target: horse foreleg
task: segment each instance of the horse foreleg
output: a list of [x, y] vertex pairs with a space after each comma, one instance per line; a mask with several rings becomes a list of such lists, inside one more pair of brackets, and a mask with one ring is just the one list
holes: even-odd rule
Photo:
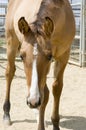
[[59, 63], [56, 63], [55, 70], [55, 78], [56, 78], [54, 83], [53, 86], [52, 91], [54, 100], [53, 109], [52, 115], [51, 119], [53, 124], [53, 130], [60, 130], [59, 125], [59, 103], [62, 90], [63, 86], [63, 73], [66, 65], [64, 65], [61, 69], [56, 65]]
[[44, 89], [43, 101], [40, 107], [39, 112], [39, 119], [38, 130], [45, 130], [45, 125], [44, 120], [45, 110], [49, 97], [49, 91], [47, 87], [47, 84]]
[[[55, 81], [53, 86], [53, 90], [54, 100], [53, 111], [51, 119], [53, 124], [53, 130], [60, 130], [59, 127], [59, 102], [62, 88], [62, 84], [57, 83], [59, 82], [57, 81]], [[61, 80], [60, 82], [62, 82]], [[59, 88], [58, 86], [59, 85]]]
[[6, 71], [6, 92], [5, 101], [3, 106], [4, 114], [3, 119], [5, 124], [10, 125], [11, 123], [10, 116], [10, 112], [9, 114], [10, 110], [10, 88], [13, 77], [16, 69], [15, 68], [15, 63], [16, 49], [14, 48], [12, 48], [11, 44], [10, 46], [11, 43], [8, 44], [7, 53], [8, 61]]

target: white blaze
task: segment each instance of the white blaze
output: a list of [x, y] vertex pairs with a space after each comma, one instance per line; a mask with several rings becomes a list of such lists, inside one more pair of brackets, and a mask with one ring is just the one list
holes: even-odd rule
[[32, 72], [31, 86], [30, 89], [30, 96], [29, 100], [31, 100], [31, 102], [34, 106], [34, 103], [39, 102], [39, 97], [40, 97], [38, 85], [38, 79], [37, 66], [37, 55], [38, 51], [37, 48], [37, 44], [34, 44], [33, 56], [34, 55], [35, 56], [33, 61]]

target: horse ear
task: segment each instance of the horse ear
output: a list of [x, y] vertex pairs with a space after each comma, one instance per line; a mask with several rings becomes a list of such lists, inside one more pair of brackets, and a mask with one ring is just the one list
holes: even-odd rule
[[25, 34], [25, 33], [29, 32], [30, 29], [28, 24], [24, 17], [21, 17], [18, 22], [18, 26], [21, 33]]
[[43, 27], [44, 33], [45, 31], [46, 36], [50, 37], [53, 31], [54, 27], [53, 22], [49, 17], [45, 17], [45, 19]]

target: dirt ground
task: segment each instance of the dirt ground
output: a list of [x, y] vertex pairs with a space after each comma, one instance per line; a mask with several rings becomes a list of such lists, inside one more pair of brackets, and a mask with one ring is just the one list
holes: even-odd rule
[[[60, 107], [60, 126], [61, 130], [86, 130], [86, 68], [82, 68], [72, 65], [70, 65], [68, 64], [65, 71], [64, 76], [64, 86], [61, 98]], [[3, 125], [3, 103], [4, 101], [6, 88], [5, 87], [6, 82], [4, 74], [5, 76], [5, 70], [7, 62], [5, 61], [0, 61], [0, 130], [37, 130], [37, 125], [35, 117], [33, 110], [29, 109], [27, 105], [26, 104], [27, 88], [25, 76], [22, 63], [20, 62], [16, 62], [16, 66], [17, 68], [16, 73], [14, 79], [12, 83], [11, 92], [11, 115], [12, 125], [8, 127]], [[51, 90], [50, 92], [50, 97], [48, 105], [47, 105], [45, 117], [46, 123], [46, 130], [52, 130], [52, 124], [50, 118], [51, 118], [53, 97], [52, 98]], [[47, 83], [49, 87], [50, 90], [52, 89], [53, 75], [53, 64], [52, 64], [50, 73], [49, 74], [47, 79]]]

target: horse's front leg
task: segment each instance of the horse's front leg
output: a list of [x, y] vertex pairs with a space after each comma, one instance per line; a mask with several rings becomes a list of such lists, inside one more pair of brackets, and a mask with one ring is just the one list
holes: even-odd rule
[[[51, 119], [53, 124], [53, 130], [60, 130], [59, 125], [59, 102], [62, 88], [62, 81], [60, 81], [61, 83], [60, 85], [57, 80], [56, 80], [53, 85], [53, 92], [54, 98], [53, 111]], [[59, 84], [59, 88], [58, 86]]]
[[10, 113], [10, 90], [11, 82], [13, 78], [15, 70], [15, 66], [13, 62], [12, 64], [8, 59], [8, 62], [6, 70], [6, 95], [4, 105], [3, 107], [4, 113], [3, 119], [5, 124], [10, 125], [11, 123], [10, 116], [9, 111]]
[[38, 130], [45, 130], [45, 126], [44, 121], [45, 110], [49, 97], [49, 91], [47, 87], [47, 84], [44, 89], [44, 91], [43, 100], [39, 110], [39, 117]]
[[68, 61], [69, 55], [69, 53], [70, 49], [68, 49], [63, 55], [59, 57], [58, 61], [55, 62], [54, 71], [55, 82], [54, 83], [52, 89], [53, 97], [54, 99], [53, 110], [51, 119], [53, 124], [53, 130], [60, 130], [59, 125], [59, 106], [60, 98], [63, 86], [63, 77], [64, 71]]
[[15, 59], [17, 46], [13, 44], [13, 42], [12, 38], [8, 38], [11, 40], [8, 41], [7, 48], [7, 57], [8, 59], [6, 71], [6, 92], [5, 101], [3, 107], [4, 113], [3, 120], [6, 125], [10, 125], [11, 124], [10, 115], [10, 89], [12, 80], [15, 73], [16, 68], [15, 67]]

